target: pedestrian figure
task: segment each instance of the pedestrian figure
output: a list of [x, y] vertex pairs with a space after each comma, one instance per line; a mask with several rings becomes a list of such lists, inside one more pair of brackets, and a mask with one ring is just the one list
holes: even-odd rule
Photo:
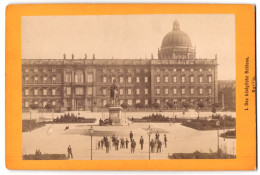
[[156, 151], [158, 147], [158, 141], [156, 139], [154, 142], [154, 151], [155, 153], [155, 149]]
[[125, 147], [124, 142], [124, 138], [121, 138], [121, 148], [124, 148]]
[[136, 142], [135, 143], [134, 139], [132, 139], [131, 146], [131, 153], [134, 153], [135, 152]]
[[107, 140], [103, 143], [105, 143], [106, 153], [109, 153], [109, 141]]
[[98, 149], [100, 149], [101, 143], [101, 141], [98, 141]]
[[103, 139], [104, 143], [108, 141], [108, 139], [106, 135], [105, 135]]
[[116, 139], [114, 134], [112, 137], [112, 145], [115, 146], [115, 143]]
[[144, 140], [142, 136], [141, 135], [140, 141], [141, 142], [139, 142], [141, 146], [141, 150], [143, 150], [143, 148]]
[[126, 139], [126, 147], [128, 150], [128, 144], [129, 142], [127, 138]]
[[132, 143], [133, 135], [133, 134], [131, 130], [129, 136], [130, 136], [130, 140]]
[[164, 142], [166, 148], [167, 146], [167, 138], [165, 133], [164, 135]]
[[159, 132], [157, 130], [155, 137], [156, 137], [156, 141], [159, 140]]
[[115, 139], [115, 151], [118, 151], [119, 141], [118, 139]]
[[73, 159], [72, 149], [70, 145], [69, 144], [68, 151], [68, 156], [69, 160], [71, 157]]
[[162, 151], [161, 150], [162, 143], [159, 139], [158, 141], [157, 146], [157, 153]]
[[153, 138], [150, 143], [151, 150], [152, 154], [154, 152], [154, 148], [155, 142], [154, 144]]
[[101, 139], [101, 149], [103, 149], [103, 145], [104, 143], [103, 139]]

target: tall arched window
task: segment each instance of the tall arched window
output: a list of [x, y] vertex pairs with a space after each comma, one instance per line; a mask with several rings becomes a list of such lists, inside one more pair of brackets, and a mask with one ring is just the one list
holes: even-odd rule
[[191, 75], [190, 78], [190, 82], [193, 83], [194, 81], [194, 75]]
[[83, 83], [84, 78], [83, 77], [83, 72], [76, 72], [75, 75], [75, 82], [78, 83]]
[[210, 74], [208, 77], [208, 82], [211, 83], [212, 81], [212, 76]]

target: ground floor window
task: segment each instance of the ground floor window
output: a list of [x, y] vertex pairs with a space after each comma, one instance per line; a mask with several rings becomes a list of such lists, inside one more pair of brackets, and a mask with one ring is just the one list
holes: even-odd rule
[[128, 105], [132, 106], [130, 105], [132, 105], [132, 100], [128, 100]]

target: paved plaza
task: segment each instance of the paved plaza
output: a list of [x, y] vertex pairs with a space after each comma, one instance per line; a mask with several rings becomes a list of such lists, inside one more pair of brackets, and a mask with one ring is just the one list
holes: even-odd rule
[[[93, 137], [93, 160], [124, 160], [147, 159], [149, 158], [149, 152], [147, 128], [148, 128], [149, 124], [152, 130], [151, 139], [155, 139], [155, 132], [159, 131], [160, 135], [160, 139], [163, 143], [163, 135], [166, 134], [168, 142], [166, 148], [163, 144], [161, 153], [151, 153], [151, 159], [168, 159], [168, 154], [177, 153], [191, 153], [195, 151], [208, 152], [217, 152], [217, 130], [209, 131], [199, 131], [183, 126], [179, 123], [128, 123], [121, 126], [100, 126], [96, 123], [92, 125], [95, 131]], [[28, 132], [23, 132], [23, 154], [34, 154], [36, 149], [40, 149], [42, 153], [57, 154], [67, 154], [67, 147], [71, 144], [73, 155], [75, 160], [89, 160], [91, 151], [90, 136], [81, 134], [90, 129], [91, 124], [82, 124], [48, 124], [41, 128]], [[106, 134], [109, 138], [114, 134], [116, 137], [130, 140], [129, 135], [130, 131], [132, 131], [137, 145], [134, 154], [130, 152], [130, 142], [128, 149], [119, 147], [118, 152], [112, 147], [109, 153], [105, 153], [105, 149], [98, 149], [98, 143]], [[230, 154], [236, 154], [236, 139], [224, 139], [220, 137], [219, 139], [221, 148], [225, 150]], [[141, 136], [144, 138], [144, 148], [142, 151], [140, 148], [139, 140]], [[67, 125], [71, 129], [64, 130]], [[220, 130], [220, 134], [224, 131]]]

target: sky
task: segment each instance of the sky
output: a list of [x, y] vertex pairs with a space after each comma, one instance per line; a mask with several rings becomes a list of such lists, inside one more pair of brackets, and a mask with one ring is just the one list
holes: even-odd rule
[[151, 58], [151, 53], [157, 59], [158, 48], [160, 48], [163, 37], [172, 30], [174, 20], [178, 20], [180, 25], [180, 30], [188, 34], [191, 40], [193, 46], [196, 46], [196, 58], [201, 58], [214, 59], [217, 53], [218, 59], [218, 80], [235, 80], [235, 16], [231, 14], [167, 14], [159, 15], [155, 15], [106, 15], [72, 16], [25, 16], [21, 18], [22, 48], [22, 59], [62, 59], [64, 52], [68, 60], [73, 53], [75, 59], [84, 58], [86, 53], [89, 59], [94, 53], [96, 59], [128, 59]]

